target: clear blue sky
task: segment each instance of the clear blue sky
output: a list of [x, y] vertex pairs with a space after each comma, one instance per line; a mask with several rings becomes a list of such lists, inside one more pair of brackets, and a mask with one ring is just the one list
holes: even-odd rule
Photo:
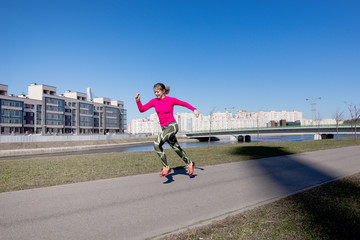
[[[153, 111], [139, 114], [133, 96], [139, 91], [144, 103], [154, 97], [152, 87], [158, 81], [172, 87], [169, 95], [188, 102], [207, 115], [215, 107], [219, 111], [232, 107], [249, 111], [292, 110], [302, 111], [305, 118], [311, 118], [311, 103], [305, 99], [311, 97], [323, 97], [316, 105], [321, 118], [331, 118], [338, 108], [348, 115], [347, 106], [344, 102], [360, 104], [360, 1], [356, 0], [261, 0], [232, 1], [164, 0], [124, 1], [106, 0], [0, 0], [0, 83], [9, 85], [9, 93], [18, 94], [27, 93], [27, 86], [33, 82], [55, 86], [59, 95], [67, 90], [86, 92], [86, 87], [91, 87], [94, 95], [124, 101], [128, 114], [128, 123], [131, 119], [149, 116]], [[175, 111], [182, 112], [189, 110], [177, 106]]]

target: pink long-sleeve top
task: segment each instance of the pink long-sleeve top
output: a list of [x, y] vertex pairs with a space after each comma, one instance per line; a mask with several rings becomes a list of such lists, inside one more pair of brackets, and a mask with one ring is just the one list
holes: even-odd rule
[[165, 96], [163, 99], [159, 99], [155, 98], [151, 100], [146, 104], [142, 105], [141, 101], [137, 101], [137, 105], [140, 112], [144, 112], [148, 110], [153, 107], [154, 107], [156, 112], [157, 112], [159, 118], [160, 124], [162, 127], [167, 125], [172, 122], [175, 121], [173, 114], [174, 105], [178, 105], [186, 107], [191, 110], [193, 111], [197, 108], [195, 108], [188, 103], [177, 99], [172, 97]]

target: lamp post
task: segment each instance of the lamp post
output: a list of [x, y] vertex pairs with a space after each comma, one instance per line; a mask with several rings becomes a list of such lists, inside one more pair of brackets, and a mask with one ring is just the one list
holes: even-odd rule
[[306, 101], [311, 101], [312, 111], [312, 119], [313, 125], [315, 125], [316, 109], [316, 101], [321, 99], [321, 97], [316, 97], [318, 98], [311, 97], [313, 98], [306, 98]]
[[210, 146], [211, 135], [211, 131], [212, 119], [212, 115], [214, 112], [216, 108], [215, 106], [210, 113], [209, 120], [210, 127], [209, 132], [208, 147]]

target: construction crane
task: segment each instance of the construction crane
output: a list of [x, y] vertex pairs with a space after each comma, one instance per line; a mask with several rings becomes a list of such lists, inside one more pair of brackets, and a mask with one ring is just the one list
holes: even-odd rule
[[310, 98], [306, 98], [306, 101], [311, 101], [312, 111], [312, 118], [313, 124], [315, 124], [316, 110], [316, 102], [317, 100], [321, 100], [323, 98], [319, 97], [315, 97], [317, 98], [312, 97]]
[[[223, 109], [225, 109], [225, 112], [227, 112], [231, 113], [232, 116], [232, 109], [233, 111], [234, 107], [228, 107]], [[230, 117], [229, 115], [228, 117]]]
[[227, 107], [229, 108], [225, 108], [225, 111], [231, 110], [229, 111], [232, 112], [230, 111], [234, 109], [234, 107]]

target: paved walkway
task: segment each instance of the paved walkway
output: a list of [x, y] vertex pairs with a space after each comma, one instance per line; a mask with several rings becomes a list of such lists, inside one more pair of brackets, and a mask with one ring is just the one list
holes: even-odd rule
[[189, 178], [183, 168], [177, 170], [167, 178], [160, 178], [158, 174], [150, 174], [73, 184], [0, 194], [0, 231], [2, 240], [25, 239], [29, 240], [84, 239], [151, 239], [166, 233], [185, 229], [190, 226], [207, 223], [216, 218], [222, 217], [248, 209], [275, 200], [304, 189], [345, 176], [360, 172], [360, 146], [351, 147], [249, 161], [197, 168], [193, 178]]

